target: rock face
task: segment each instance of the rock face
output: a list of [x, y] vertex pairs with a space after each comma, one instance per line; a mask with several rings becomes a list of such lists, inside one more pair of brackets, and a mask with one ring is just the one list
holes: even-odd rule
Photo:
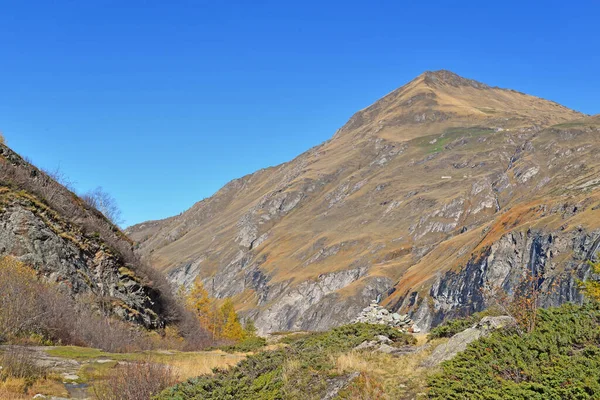
[[260, 333], [287, 330], [320, 330], [351, 321], [375, 298], [381, 297], [381, 305], [399, 314], [408, 314], [420, 329], [427, 329], [448, 317], [474, 312], [486, 306], [480, 290], [485, 283], [512, 291], [516, 282], [532, 269], [542, 273], [545, 284], [559, 283], [559, 290], [545, 301], [549, 304], [580, 300], [575, 279], [587, 276], [585, 259], [591, 257], [600, 229], [600, 118], [586, 116], [549, 101], [472, 81], [446, 71], [428, 72], [358, 112], [328, 141], [279, 166], [264, 169], [229, 183], [213, 196], [198, 203], [180, 215], [131, 227], [127, 232], [138, 245], [138, 252], [155, 266], [167, 272], [173, 284], [190, 286], [198, 277], [214, 297], [232, 297], [245, 318], [254, 318]]
[[[414, 305], [415, 310], [413, 317], [418, 326], [426, 328], [437, 325], [447, 318], [462, 316], [485, 309], [489, 304], [481, 288], [488, 286], [499, 288], [507, 293], [514, 293], [523, 276], [529, 275], [541, 277], [541, 291], [548, 294], [542, 300], [543, 307], [556, 306], [566, 302], [582, 302], [583, 296], [578, 289], [577, 281], [589, 278], [590, 267], [587, 261], [595, 258], [600, 241], [600, 229], [589, 232], [579, 228], [569, 232], [556, 232], [548, 233], [532, 230], [507, 233], [476, 257], [471, 258], [462, 269], [441, 274], [435, 279], [428, 292], [428, 300]], [[395, 306], [401, 308], [409, 298], [418, 299], [418, 292], [413, 292], [397, 302]]]
[[498, 317], [484, 317], [481, 321], [470, 328], [456, 334], [447, 342], [440, 345], [434, 349], [431, 355], [427, 358], [423, 364], [428, 367], [432, 367], [452, 358], [457, 354], [465, 350], [468, 344], [482, 337], [489, 335], [489, 333], [495, 330], [513, 326], [517, 323], [511, 316], [500, 316]]
[[[0, 255], [10, 255], [31, 266], [45, 279], [55, 283], [75, 296], [86, 296], [90, 305], [110, 311], [120, 318], [151, 328], [156, 328], [164, 325], [165, 307], [160, 291], [145, 272], [125, 260], [124, 254], [118, 250], [118, 246], [130, 251], [132, 246], [120, 232], [94, 210], [86, 209], [83, 202], [72, 193], [26, 162], [8, 148], [0, 144]], [[68, 215], [54, 208], [53, 204], [68, 207], [72, 214]], [[107, 226], [107, 232], [91, 231], [95, 226], [98, 230]], [[87, 234], [82, 226], [88, 224]], [[105, 240], [110, 235], [111, 243]]]

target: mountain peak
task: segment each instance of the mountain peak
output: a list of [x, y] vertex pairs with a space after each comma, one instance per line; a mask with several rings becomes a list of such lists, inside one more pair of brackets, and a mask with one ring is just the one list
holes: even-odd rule
[[480, 82], [462, 77], [452, 71], [446, 70], [438, 70], [436, 71], [427, 71], [420, 75], [424, 82], [430, 86], [450, 85], [455, 87], [468, 86], [478, 89], [490, 89], [490, 86]]

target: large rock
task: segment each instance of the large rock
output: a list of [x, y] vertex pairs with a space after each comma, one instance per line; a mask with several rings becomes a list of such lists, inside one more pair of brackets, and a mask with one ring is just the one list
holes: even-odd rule
[[499, 316], [497, 317], [484, 317], [480, 322], [469, 328], [452, 336], [449, 341], [436, 347], [432, 353], [423, 364], [429, 367], [437, 365], [444, 361], [451, 359], [457, 354], [465, 350], [468, 344], [480, 338], [488, 335], [492, 331], [514, 325], [516, 323], [513, 317], [507, 316]]

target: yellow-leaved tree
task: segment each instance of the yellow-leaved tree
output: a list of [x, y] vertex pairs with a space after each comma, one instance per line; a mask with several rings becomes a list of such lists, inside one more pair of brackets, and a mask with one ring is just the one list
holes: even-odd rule
[[240, 322], [237, 314], [235, 310], [233, 302], [230, 298], [226, 298], [219, 308], [217, 301], [209, 295], [208, 291], [204, 287], [202, 282], [199, 277], [194, 283], [193, 287], [187, 295], [184, 294], [185, 290], [180, 288], [179, 295], [185, 297], [187, 307], [195, 313], [200, 323], [206, 330], [210, 332], [214, 340], [223, 339], [237, 341], [244, 339], [247, 335]]
[[[587, 280], [580, 283], [582, 290], [587, 297], [592, 300], [596, 301], [600, 301], [600, 281], [592, 279]], [[591, 266], [593, 274], [600, 274], [600, 262], [594, 263], [589, 262]]]
[[195, 312], [201, 325], [211, 333], [214, 339], [218, 337], [217, 327], [218, 325], [215, 320], [216, 313], [214, 309], [215, 307], [214, 300], [208, 295], [208, 291], [204, 287], [199, 277], [194, 283], [194, 285], [187, 297], [187, 306]]
[[223, 304], [221, 308], [221, 312], [224, 317], [224, 322], [221, 337], [225, 339], [238, 341], [244, 338], [244, 330], [235, 311], [233, 303], [231, 299], [227, 298]]

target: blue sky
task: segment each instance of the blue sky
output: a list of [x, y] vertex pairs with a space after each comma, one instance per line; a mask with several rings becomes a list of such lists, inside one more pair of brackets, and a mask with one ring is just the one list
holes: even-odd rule
[[600, 73], [600, 3], [596, 1], [481, 2], [477, 1], [254, 1], [112, 1], [100, 0], [0, 1], [0, 128], [11, 147], [48, 170], [59, 166], [81, 192], [102, 185], [120, 203], [126, 225], [178, 214], [236, 177], [289, 160], [330, 137], [354, 113], [426, 70], [449, 69], [466, 77], [548, 98], [588, 114], [599, 113]]

